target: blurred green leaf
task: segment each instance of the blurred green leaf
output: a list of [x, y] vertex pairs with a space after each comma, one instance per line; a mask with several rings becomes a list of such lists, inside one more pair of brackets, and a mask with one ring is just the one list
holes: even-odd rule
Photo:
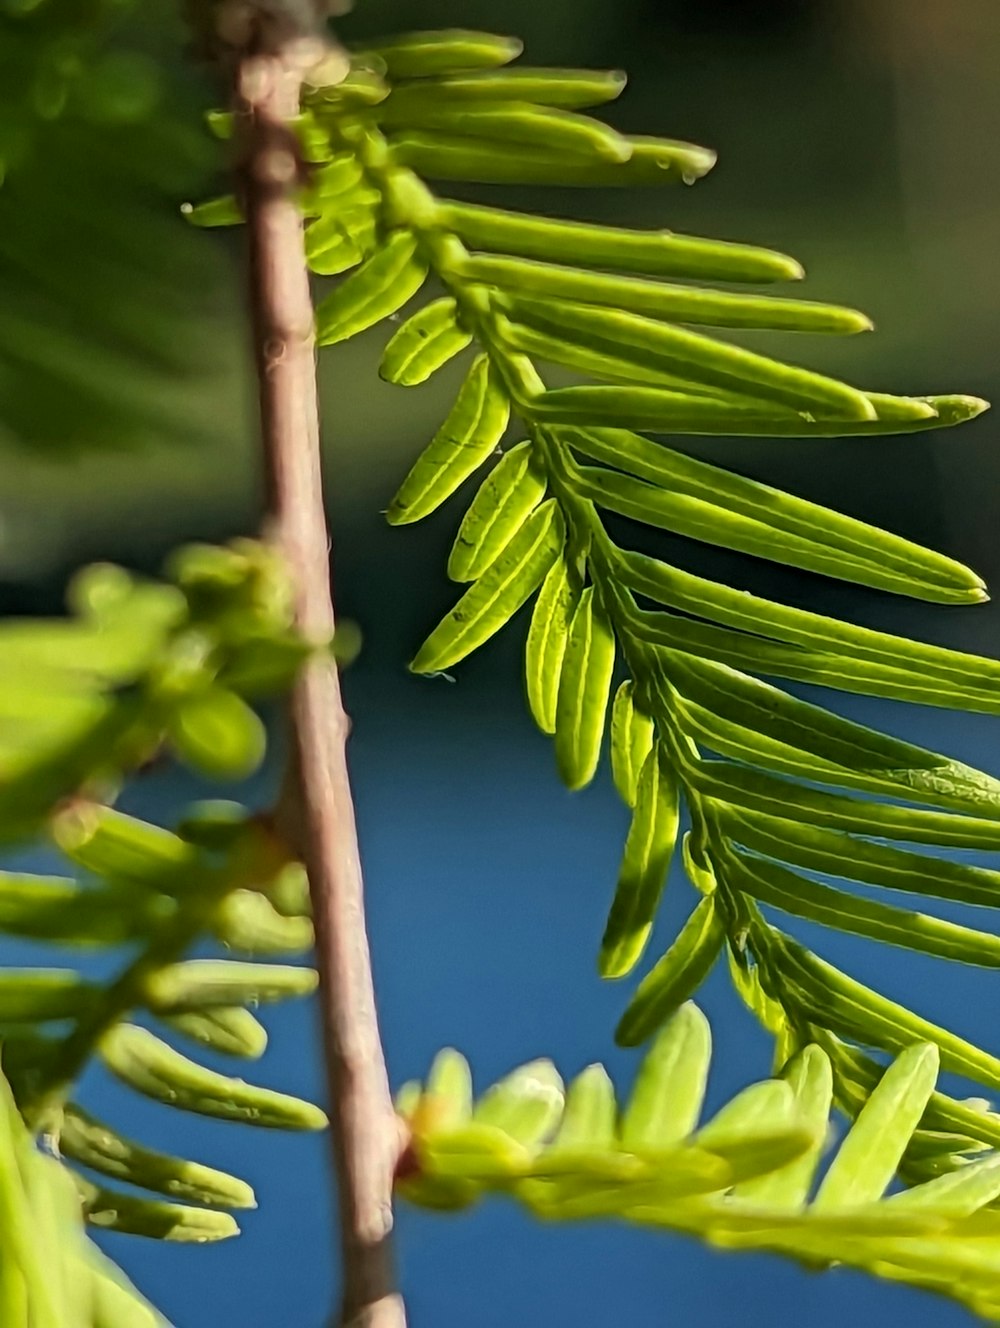
[[[0, 437], [56, 455], [71, 455], [90, 448], [130, 449], [141, 443], [204, 443], [229, 429], [208, 416], [207, 385], [232, 371], [225, 268], [185, 225], [178, 210], [185, 197], [199, 193], [216, 162], [210, 143], [199, 134], [194, 90], [178, 65], [130, 48], [131, 41], [162, 54], [176, 49], [176, 17], [145, 15], [134, 31], [120, 4], [44, 5], [27, 15], [0, 18], [0, 161], [8, 176], [0, 192], [0, 279], [5, 295], [0, 320]], [[29, 117], [34, 83], [36, 114]]]

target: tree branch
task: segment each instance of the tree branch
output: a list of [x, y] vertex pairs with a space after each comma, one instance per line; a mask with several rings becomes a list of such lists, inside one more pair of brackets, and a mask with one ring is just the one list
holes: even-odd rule
[[[395, 1286], [391, 1255], [392, 1181], [400, 1146], [378, 1030], [365, 923], [362, 876], [345, 748], [349, 729], [335, 666], [327, 655], [306, 665], [291, 697], [291, 779], [295, 847], [301, 853], [309, 875], [316, 936], [332, 1138], [339, 1196], [343, 1305], [339, 1322], [352, 1328], [402, 1328], [406, 1316]], [[295, 583], [298, 624], [310, 640], [329, 641], [335, 626], [321, 473], [312, 310], [300, 214], [290, 194], [299, 174], [298, 154], [289, 122], [298, 112], [303, 56], [308, 44], [282, 33], [280, 40], [268, 40], [264, 19], [235, 68], [236, 103], [245, 146], [239, 171], [249, 235], [249, 281], [268, 495], [269, 534], [282, 551]]]

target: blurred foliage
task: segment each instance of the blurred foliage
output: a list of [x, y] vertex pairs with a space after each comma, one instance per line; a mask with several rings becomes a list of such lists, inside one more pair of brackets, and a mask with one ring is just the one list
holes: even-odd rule
[[748, 1086], [707, 1121], [700, 1121], [712, 1049], [709, 1025], [697, 1007], [687, 1003], [664, 1026], [639, 1069], [631, 1097], [620, 1103], [603, 1065], [590, 1065], [566, 1087], [551, 1061], [537, 1061], [519, 1067], [475, 1100], [468, 1063], [454, 1050], [439, 1053], [424, 1084], [410, 1083], [401, 1088], [397, 1102], [413, 1133], [399, 1188], [411, 1201], [439, 1211], [462, 1210], [491, 1195], [507, 1196], [544, 1221], [614, 1220], [689, 1235], [728, 1250], [773, 1252], [792, 1257], [813, 1270], [839, 1263], [928, 1289], [959, 1301], [990, 1322], [1000, 1320], [996, 1289], [1000, 1255], [1000, 1221], [994, 1205], [1000, 1193], [1000, 1157], [989, 1153], [952, 1172], [890, 1196], [889, 1185], [934, 1089], [938, 1063], [936, 1047], [915, 1042], [886, 1068], [863, 1110], [828, 1158], [833, 1075], [829, 1056], [816, 1044], [802, 1048], [777, 1077]]
[[0, 1320], [8, 1328], [166, 1328], [165, 1320], [140, 1296], [117, 1267], [85, 1235], [76, 1187], [64, 1167], [40, 1150], [19, 1116], [8, 1083], [0, 1072]]
[[8, 441], [67, 456], [92, 448], [133, 448], [141, 442], [204, 443], [231, 426], [214, 426], [197, 389], [225, 366], [216, 349], [224, 283], [217, 262], [185, 232], [178, 205], [214, 164], [210, 146], [198, 131], [196, 90], [175, 62], [152, 59], [165, 42], [181, 45], [168, 16], [132, 18], [127, 0], [54, 0], [33, 4], [10, 0], [0, 16], [0, 272], [4, 296], [0, 320], [0, 429]]
[[[265, 754], [265, 727], [250, 703], [285, 692], [303, 660], [327, 646], [309, 647], [293, 628], [290, 588], [273, 551], [244, 540], [228, 548], [192, 545], [173, 556], [167, 582], [142, 581], [109, 564], [84, 569], [70, 588], [71, 617], [58, 620], [7, 620], [0, 628], [0, 838], [8, 845], [43, 844], [63, 862], [64, 876], [0, 872], [0, 931], [64, 960], [62, 966], [4, 967], [0, 974], [0, 1036], [3, 1070], [21, 1115], [37, 1137], [69, 1166], [85, 1219], [94, 1227], [172, 1241], [206, 1243], [239, 1233], [231, 1212], [256, 1206], [251, 1186], [223, 1171], [149, 1148], [94, 1117], [75, 1100], [80, 1076], [95, 1057], [122, 1083], [155, 1102], [223, 1121], [290, 1130], [322, 1129], [325, 1113], [308, 1102], [206, 1067], [201, 1055], [259, 1059], [268, 1041], [254, 1010], [260, 1005], [310, 995], [317, 982], [312, 968], [270, 960], [307, 953], [313, 942], [306, 877], [271, 816], [254, 816], [239, 803], [211, 801], [190, 805], [173, 831], [121, 813], [112, 806], [125, 779], [159, 762], [177, 760], [210, 779], [240, 780], [257, 770]], [[87, 1297], [74, 1272], [59, 1311], [36, 1306], [35, 1265], [21, 1249], [8, 1262], [0, 1251], [0, 1295], [8, 1277], [21, 1278], [3, 1305], [3, 1328], [67, 1328], [90, 1323]], [[0, 1132], [0, 1240], [30, 1245], [33, 1261], [52, 1245], [49, 1236], [37, 1246], [16, 1208], [4, 1207], [4, 1176], [11, 1182], [10, 1130], [22, 1134], [19, 1123]], [[117, 1319], [95, 1311], [94, 1324], [144, 1322], [123, 1314]], [[102, 977], [86, 962], [65, 959], [100, 953]], [[197, 1049], [192, 1059], [171, 1044], [178, 1040]]]

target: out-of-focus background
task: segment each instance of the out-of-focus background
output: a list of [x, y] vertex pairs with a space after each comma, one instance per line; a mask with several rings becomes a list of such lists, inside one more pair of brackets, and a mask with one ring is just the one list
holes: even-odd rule
[[[697, 188], [605, 195], [503, 190], [510, 204], [766, 244], [796, 254], [810, 274], [802, 294], [860, 305], [876, 319], [877, 335], [829, 342], [770, 337], [770, 347], [879, 390], [1000, 395], [1000, 13], [993, 0], [513, 0], [363, 0], [341, 26], [345, 38], [442, 24], [518, 32], [532, 62], [628, 68], [631, 86], [608, 115], [620, 127], [691, 139], [718, 149], [719, 165]], [[324, 425], [339, 607], [363, 628], [364, 651], [345, 679], [386, 1051], [395, 1083], [424, 1071], [438, 1046], [462, 1047], [482, 1084], [529, 1057], [550, 1054], [567, 1076], [599, 1058], [627, 1085], [637, 1057], [613, 1049], [611, 1034], [628, 992], [597, 980], [594, 961], [626, 820], [605, 779], [572, 797], [557, 784], [548, 743], [533, 730], [519, 692], [523, 620], [458, 672], [454, 684], [409, 677], [405, 662], [453, 597], [442, 570], [461, 502], [416, 529], [388, 531], [379, 512], [450, 403], [455, 374], [412, 392], [382, 384], [375, 374], [384, 328], [321, 358]], [[239, 236], [192, 233], [177, 207], [216, 188], [220, 149], [199, 128], [212, 88], [183, 62], [180, 30], [141, 11], [122, 37], [161, 68], [153, 121], [125, 113], [101, 131], [85, 116], [38, 122], [31, 149], [0, 192], [0, 468], [0, 609], [7, 613], [56, 611], [68, 570], [95, 557], [153, 570], [174, 543], [253, 531], [259, 490], [238, 270]], [[399, 1254], [413, 1324], [445, 1328], [636, 1321], [703, 1328], [808, 1322], [815, 1328], [905, 1314], [912, 1325], [960, 1325], [964, 1311], [844, 1272], [818, 1278], [774, 1260], [715, 1254], [662, 1235], [597, 1226], [548, 1229], [498, 1205], [458, 1219], [400, 1213]], [[221, 1247], [164, 1247], [120, 1237], [107, 1246], [180, 1328], [322, 1324], [335, 1278], [323, 1141], [213, 1125], [141, 1104], [92, 1071], [87, 1100], [136, 1134], [248, 1175], [261, 1199], [240, 1240]], [[834, 442], [690, 441], [693, 451], [945, 549], [1000, 583], [998, 416], [990, 414], [952, 434]], [[687, 566], [861, 621], [996, 655], [1000, 622], [993, 607], [931, 610], [663, 538], [663, 548]], [[878, 951], [864, 943], [809, 936], [822, 952], [996, 1051], [997, 979]], [[847, 699], [841, 709], [1000, 772], [997, 722]], [[702, 994], [718, 1047], [712, 1104], [770, 1068], [767, 1042], [730, 994], [721, 969]], [[290, 1091], [320, 1093], [313, 1012], [306, 1007], [272, 1017], [273, 1046], [259, 1073]], [[157, 774], [130, 795], [129, 807], [166, 822], [200, 789], [191, 779]], [[655, 941], [662, 947], [690, 903], [689, 886], [676, 873]], [[135, 63], [110, 80], [126, 103], [147, 88]], [[249, 790], [261, 802], [274, 785], [275, 759]]]

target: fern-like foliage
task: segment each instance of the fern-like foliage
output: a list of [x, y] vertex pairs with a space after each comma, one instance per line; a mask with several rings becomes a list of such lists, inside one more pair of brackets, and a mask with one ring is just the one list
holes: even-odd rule
[[[312, 1104], [205, 1067], [197, 1057], [204, 1050], [244, 1059], [260, 1057], [268, 1039], [253, 1007], [311, 993], [317, 980], [312, 968], [270, 960], [309, 951], [313, 938], [305, 878], [271, 821], [229, 801], [193, 804], [173, 831], [130, 817], [112, 806], [123, 776], [171, 754], [205, 775], [235, 779], [253, 772], [264, 754], [265, 730], [249, 701], [284, 690], [311, 648], [293, 631], [289, 588], [273, 552], [246, 540], [227, 549], [193, 546], [174, 557], [170, 583], [140, 582], [118, 568], [103, 565], [83, 572], [70, 590], [75, 616], [65, 620], [8, 622], [0, 630], [0, 834], [6, 842], [39, 841], [62, 854], [69, 872], [63, 877], [0, 872], [0, 931], [20, 939], [83, 955], [81, 966], [5, 968], [0, 973], [0, 1057], [18, 1108], [32, 1131], [71, 1166], [84, 1215], [95, 1226], [171, 1240], [203, 1242], [225, 1238], [238, 1230], [231, 1211], [255, 1206], [247, 1183], [211, 1167], [150, 1149], [94, 1117], [74, 1098], [76, 1081], [94, 1055], [123, 1083], [152, 1100], [219, 1119], [294, 1130], [322, 1128], [325, 1114]], [[43, 1316], [0, 1315], [4, 1324], [77, 1324], [76, 1318]], [[187, 958], [192, 946], [212, 942], [245, 958]], [[5, 1211], [1, 1239], [31, 1241], [30, 1230]], [[87, 954], [105, 951], [104, 982], [88, 976]], [[4, 1125], [0, 1164], [10, 1176], [10, 1130]], [[116, 1180], [165, 1197], [154, 1199], [115, 1190]], [[194, 1048], [194, 1059], [172, 1043]]]
[[[998, 965], [997, 936], [846, 889], [848, 883], [993, 908], [1000, 874], [908, 848], [1000, 850], [1000, 781], [959, 762], [847, 720], [764, 679], [784, 680], [983, 713], [1000, 711], [1000, 663], [823, 617], [733, 589], [617, 544], [604, 514], [879, 590], [952, 605], [985, 600], [983, 581], [961, 564], [894, 535], [686, 455], [649, 435], [678, 435], [877, 436], [947, 427], [979, 415], [986, 403], [967, 396], [903, 397], [869, 391], [720, 339], [710, 329], [764, 329], [849, 335], [871, 327], [859, 311], [730, 288], [802, 277], [800, 265], [781, 253], [720, 241], [557, 220], [439, 198], [426, 180], [625, 186], [697, 179], [714, 164], [710, 151], [673, 140], [626, 137], [579, 112], [619, 93], [618, 74], [509, 67], [519, 43], [486, 34], [457, 32], [405, 36], [358, 54], [343, 82], [310, 89], [300, 123], [303, 154], [314, 166], [302, 198], [309, 262], [317, 276], [346, 275], [317, 306], [318, 342], [335, 345], [396, 314], [432, 279], [439, 290], [395, 331], [382, 356], [382, 377], [416, 386], [470, 346], [474, 352], [453, 408], [392, 499], [387, 519], [400, 526], [429, 516], [495, 455], [514, 416], [524, 436], [493, 464], [461, 522], [448, 564], [449, 575], [469, 588], [418, 651], [411, 668], [426, 675], [454, 668], [535, 598], [526, 647], [527, 699], [540, 729], [553, 735], [558, 772], [572, 790], [593, 779], [608, 726], [614, 779], [633, 816], [598, 962], [605, 978], [623, 978], [643, 955], [685, 813], [684, 862], [699, 896], [680, 934], [639, 985], [617, 1031], [620, 1042], [641, 1044], [693, 993], [725, 948], [739, 994], [777, 1039], [779, 1066], [806, 1048], [831, 1074], [833, 1101], [852, 1115], [864, 1110], [885, 1068], [877, 1056], [931, 1043], [945, 1069], [1000, 1089], [1000, 1060], [843, 974], [776, 926], [772, 911], [965, 963]], [[967, 1154], [1000, 1143], [1000, 1119], [928, 1088], [891, 1161], [911, 1183], [968, 1172]], [[823, 1259], [843, 1259], [941, 1288], [951, 1284], [957, 1247], [923, 1246], [920, 1265], [833, 1236], [816, 1213], [826, 1252], [776, 1223], [759, 1243]], [[714, 1199], [696, 1221], [713, 1238], [738, 1239], [717, 1213], [739, 1210]], [[238, 221], [236, 202], [223, 198], [192, 212], [203, 225]], [[550, 364], [580, 372], [583, 384], [549, 389], [543, 373]], [[864, 1200], [879, 1198], [887, 1175], [859, 1143], [873, 1182]], [[656, 1220], [684, 1224], [661, 1205]], [[981, 1283], [965, 1299], [990, 1301]]]
[[462, 1208], [489, 1194], [506, 1195], [545, 1220], [611, 1219], [693, 1235], [725, 1249], [781, 1252], [813, 1268], [840, 1262], [954, 1297], [990, 1321], [999, 1320], [1000, 1226], [995, 1204], [1000, 1192], [1000, 1159], [995, 1154], [887, 1197], [893, 1175], [931, 1098], [940, 1059], [934, 1044], [914, 1043], [887, 1068], [819, 1178], [827, 1142], [834, 1074], [830, 1058], [814, 1043], [799, 1050], [777, 1078], [750, 1085], [705, 1123], [699, 1123], [711, 1052], [710, 1028], [698, 1008], [689, 1002], [676, 1012], [657, 1036], [639, 1071], [631, 1098], [618, 1109], [612, 1083], [602, 1065], [589, 1066], [567, 1088], [548, 1060], [521, 1066], [474, 1102], [469, 1066], [455, 1051], [438, 1055], [425, 1085], [407, 1084], [398, 1094], [398, 1109], [411, 1126], [412, 1142], [401, 1173], [400, 1192], [421, 1205], [448, 1210]]

